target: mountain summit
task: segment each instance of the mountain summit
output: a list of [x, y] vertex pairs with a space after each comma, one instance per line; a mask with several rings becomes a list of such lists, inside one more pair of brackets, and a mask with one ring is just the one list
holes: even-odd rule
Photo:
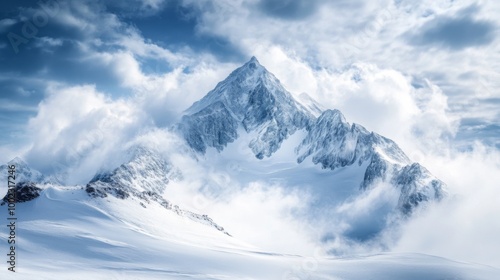
[[252, 132], [256, 133], [250, 143], [250, 147], [257, 158], [261, 159], [265, 156], [269, 157], [273, 153], [277, 151], [284, 140], [296, 131], [309, 125], [314, 119], [314, 115], [293, 98], [291, 94], [283, 87], [277, 78], [260, 64], [256, 58], [252, 57], [249, 61], [233, 72], [204, 97], [186, 110], [186, 115], [182, 118], [179, 128], [191, 147], [199, 152], [204, 153], [208, 147], [213, 147], [220, 151], [229, 143], [233, 142], [239, 135], [239, 127], [247, 133]]

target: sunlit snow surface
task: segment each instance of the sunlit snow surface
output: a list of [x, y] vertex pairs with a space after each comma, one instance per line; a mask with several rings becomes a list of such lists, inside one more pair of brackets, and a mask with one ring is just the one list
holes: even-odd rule
[[[260, 250], [221, 233], [204, 225], [196, 223], [151, 204], [144, 208], [131, 200], [121, 200], [114, 198], [98, 201], [89, 198], [80, 187], [71, 188], [47, 187], [38, 199], [18, 205], [17, 214], [19, 218], [17, 240], [18, 252], [17, 274], [0, 269], [0, 279], [361, 279], [404, 279], [408, 280], [435, 279], [498, 279], [499, 269], [474, 264], [460, 263], [427, 255], [411, 254], [384, 254], [338, 259], [315, 255], [284, 255]], [[0, 219], [6, 220], [6, 210], [4, 205], [1, 209]], [[5, 232], [1, 230], [0, 237], [6, 238]]]

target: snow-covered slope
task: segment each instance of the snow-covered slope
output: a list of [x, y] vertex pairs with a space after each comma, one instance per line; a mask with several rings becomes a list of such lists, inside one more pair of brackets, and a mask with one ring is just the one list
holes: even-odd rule
[[[193, 222], [191, 218], [165, 208], [159, 203], [137, 199], [132, 195], [126, 199], [118, 198], [111, 192], [104, 198], [91, 197], [84, 186], [66, 187], [48, 184], [40, 184], [39, 196], [34, 199], [17, 204], [16, 215], [20, 218], [17, 222], [17, 270], [15, 274], [5, 269], [0, 270], [0, 278], [11, 279], [214, 279], [334, 279], [357, 280], [372, 279], [376, 280], [423, 279], [466, 279], [489, 280], [497, 279], [500, 274], [500, 269], [475, 264], [461, 263], [428, 255], [414, 254], [391, 254], [363, 255], [346, 258], [334, 258], [315, 252], [308, 255], [287, 255], [255, 247], [224, 234], [201, 223]], [[131, 181], [125, 178], [144, 179], [149, 176], [156, 179], [155, 172], [162, 166], [169, 166], [155, 154], [140, 148], [130, 161], [110, 172], [108, 176], [100, 175], [95, 177], [108, 177], [110, 181], [126, 183]], [[141, 166], [141, 161], [155, 162], [146, 173], [136, 172], [131, 166]], [[6, 220], [8, 212], [5, 206], [0, 206], [0, 219]], [[8, 237], [6, 231], [0, 231], [0, 237], [3, 241]]]
[[[386, 254], [359, 256], [350, 258], [338, 259], [312, 253], [306, 256], [286, 255], [261, 250], [238, 241], [234, 238], [209, 230], [202, 224], [192, 223], [189, 219], [164, 210], [161, 206], [152, 204], [145, 208], [131, 201], [110, 197], [105, 200], [96, 200], [89, 197], [81, 187], [61, 187], [48, 185], [36, 200], [18, 204], [17, 215], [23, 218], [18, 221], [17, 246], [18, 263], [16, 274], [4, 269], [0, 270], [0, 279], [76, 279], [246, 279], [267, 280], [286, 279], [407, 280], [469, 279], [484, 280], [496, 280], [500, 274], [498, 269], [480, 265], [456, 262], [432, 256], [416, 254]], [[7, 213], [4, 207], [0, 207], [0, 219], [5, 220]], [[5, 231], [0, 231], [0, 237], [3, 241], [7, 236]]]

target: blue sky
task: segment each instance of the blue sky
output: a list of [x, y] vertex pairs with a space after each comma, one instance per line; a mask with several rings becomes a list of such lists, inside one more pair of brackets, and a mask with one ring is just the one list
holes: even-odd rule
[[[500, 148], [500, 95], [498, 91], [500, 80], [498, 34], [500, 5], [493, 1], [392, 1], [252, 0], [230, 1], [187, 0], [79, 1], [45, 0], [40, 1], [3, 1], [0, 12], [0, 128], [4, 132], [0, 142], [1, 161], [6, 161], [19, 154], [39, 165], [48, 158], [62, 157], [61, 146], [82, 147], [81, 142], [67, 135], [81, 135], [73, 131], [91, 131], [105, 120], [122, 117], [113, 113], [120, 108], [127, 111], [128, 121], [111, 127], [127, 136], [139, 134], [145, 127], [170, 126], [191, 103], [200, 98], [235, 68], [254, 55], [283, 82], [284, 86], [296, 95], [306, 92], [326, 107], [339, 108], [350, 121], [361, 123], [371, 129], [396, 140], [408, 153], [423, 154], [431, 148], [438, 150], [445, 148], [467, 149], [477, 142]], [[407, 139], [419, 138], [417, 145]]]

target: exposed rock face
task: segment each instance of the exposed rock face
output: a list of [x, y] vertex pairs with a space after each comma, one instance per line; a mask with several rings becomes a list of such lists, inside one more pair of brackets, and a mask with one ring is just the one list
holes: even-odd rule
[[418, 163], [414, 163], [396, 171], [392, 181], [395, 184], [401, 189], [401, 194], [398, 205], [401, 210], [406, 214], [411, 214], [412, 211], [421, 204], [430, 201], [440, 201], [445, 195], [444, 184], [433, 176], [430, 172]]
[[[36, 186], [36, 184], [32, 182], [21, 182], [17, 183], [14, 190], [15, 196], [15, 202], [17, 203], [21, 203], [25, 202], [30, 201], [40, 196], [42, 189]], [[7, 194], [4, 196], [3, 201], [0, 205], [4, 205], [9, 202], [9, 198], [11, 198], [11, 191], [9, 190]]]
[[[16, 200], [16, 203], [21, 203], [33, 200], [40, 196], [42, 189], [36, 185], [39, 184], [44, 184], [54, 182], [51, 178], [46, 177], [38, 171], [29, 167], [21, 158], [16, 157], [10, 161], [6, 164], [0, 166], [0, 178], [3, 182], [7, 182], [9, 175], [14, 175], [16, 184], [12, 190], [14, 190]], [[8, 202], [9, 194], [12, 196], [10, 189], [4, 197], [3, 201], [0, 205], [3, 205]], [[16, 166], [15, 167], [15, 172], [12, 174], [8, 173], [9, 169], [8, 166], [12, 165]]]
[[[172, 170], [172, 166], [155, 153], [139, 146], [137, 149], [133, 151], [132, 159], [111, 172], [97, 173], [87, 186], [90, 192], [94, 188], [96, 194], [106, 192], [114, 194], [118, 197], [123, 196], [125, 198], [132, 193], [136, 192], [140, 193], [144, 191], [150, 191], [159, 193], [163, 193], [169, 181], [168, 177]], [[120, 191], [116, 191], [118, 188]]]

